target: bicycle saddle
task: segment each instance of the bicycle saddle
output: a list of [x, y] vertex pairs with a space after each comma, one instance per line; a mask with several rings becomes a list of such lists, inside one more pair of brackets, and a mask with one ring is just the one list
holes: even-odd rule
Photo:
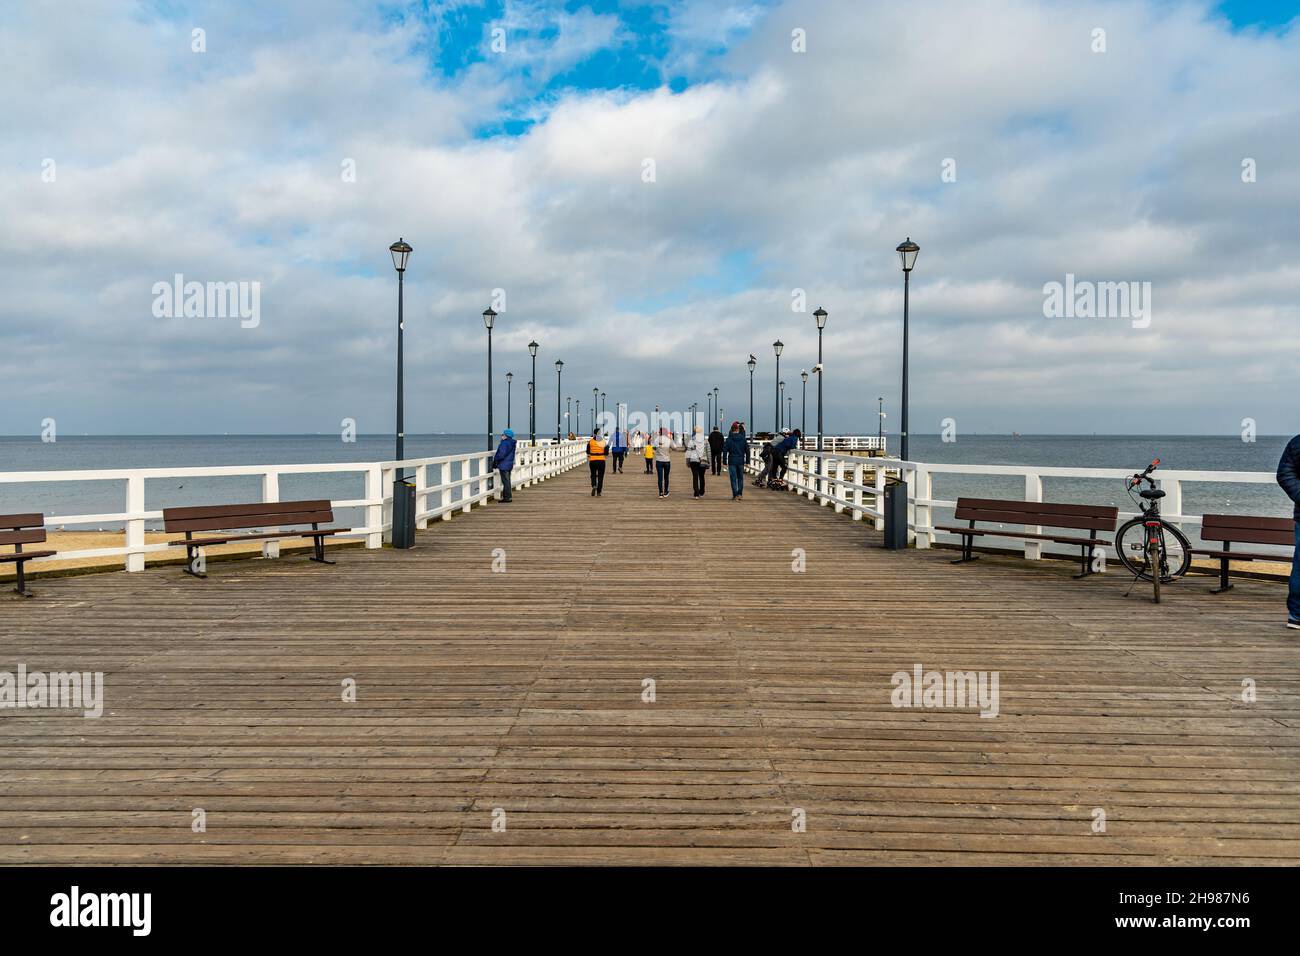
[[1148, 500], [1155, 500], [1165, 497], [1166, 492], [1157, 488], [1139, 491], [1139, 496]]

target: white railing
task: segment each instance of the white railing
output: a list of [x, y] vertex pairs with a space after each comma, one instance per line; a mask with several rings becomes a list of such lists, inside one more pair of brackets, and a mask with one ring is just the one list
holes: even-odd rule
[[[933, 498], [933, 475], [940, 474], [998, 476], [1023, 478], [1023, 501], [1042, 501], [1044, 478], [1097, 479], [1114, 481], [1117, 488], [1135, 469], [946, 464], [880, 459], [843, 458], [829, 452], [791, 451], [786, 481], [791, 491], [840, 512], [849, 511], [853, 520], [872, 519], [877, 529], [884, 529], [883, 498], [886, 482], [905, 474], [908, 481], [908, 515], [909, 537], [921, 549], [933, 547], [939, 534], [934, 527], [933, 508], [955, 508], [957, 501]], [[1200, 525], [1203, 515], [1184, 513], [1183, 494], [1185, 483], [1276, 485], [1276, 476], [1270, 472], [1247, 472], [1160, 470], [1154, 476], [1160, 489], [1166, 492], [1161, 508], [1162, 516], [1170, 523]], [[1034, 561], [1042, 556], [1042, 542], [1024, 540], [1024, 556]], [[760, 445], [751, 445], [750, 473], [761, 471]], [[1138, 512], [1121, 510], [1120, 524]], [[1027, 527], [1025, 533], [1041, 533], [1041, 528]], [[1279, 558], [1286, 559], [1290, 556], [1279, 551]]]
[[[0, 472], [0, 484], [115, 481], [124, 483], [124, 511], [115, 513], [58, 515], [45, 516], [45, 527], [93, 524], [122, 524], [125, 543], [121, 547], [61, 551], [54, 557], [32, 560], [31, 565], [86, 558], [125, 557], [128, 572], [144, 571], [146, 554], [175, 550], [165, 543], [146, 544], [146, 524], [162, 520], [162, 510], [149, 510], [145, 500], [146, 480], [201, 477], [261, 477], [263, 503], [279, 501], [279, 480], [284, 475], [360, 473], [364, 479], [363, 498], [330, 501], [333, 509], [364, 508], [364, 523], [337, 537], [363, 538], [367, 548], [379, 548], [392, 530], [392, 486], [399, 469], [416, 487], [416, 526], [423, 530], [431, 519], [449, 520], [455, 511], [470, 512], [473, 505], [501, 495], [497, 473], [491, 467], [493, 452], [485, 451], [398, 461], [127, 469]], [[518, 443], [511, 483], [514, 489], [526, 488], [577, 466], [585, 460], [584, 442], [540, 440], [535, 448]], [[261, 544], [264, 557], [278, 556], [278, 543], [272, 541]], [[437, 482], [429, 481], [431, 468], [438, 468]], [[452, 477], [457, 465], [461, 477]]]
[[[887, 440], [882, 436], [862, 436], [824, 435], [822, 439], [822, 452], [845, 452], [878, 451], [883, 455], [886, 450]], [[803, 436], [800, 440], [800, 448], [807, 451], [817, 451], [817, 438], [814, 434]]]

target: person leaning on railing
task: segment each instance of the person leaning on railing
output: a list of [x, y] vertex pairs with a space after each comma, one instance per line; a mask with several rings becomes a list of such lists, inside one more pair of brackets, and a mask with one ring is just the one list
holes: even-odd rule
[[1297, 521], [1295, 539], [1296, 549], [1293, 560], [1289, 583], [1289, 590], [1287, 602], [1288, 616], [1287, 627], [1300, 630], [1300, 435], [1296, 435], [1288, 444], [1281, 457], [1277, 470], [1277, 482], [1296, 505], [1292, 516]]
[[507, 428], [503, 431], [501, 440], [492, 459], [492, 467], [500, 473], [502, 494], [500, 501], [504, 503], [511, 503], [512, 496], [511, 474], [515, 460], [516, 443], [512, 429]]

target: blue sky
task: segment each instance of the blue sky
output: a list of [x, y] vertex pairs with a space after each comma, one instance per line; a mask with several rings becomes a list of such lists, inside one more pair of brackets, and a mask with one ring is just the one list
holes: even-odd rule
[[[18, 6], [2, 28], [0, 199], [0, 369], [15, 396], [0, 407], [0, 433], [34, 434], [47, 416], [71, 433], [324, 432], [345, 416], [378, 433], [391, 421], [394, 280], [386, 248], [400, 234], [416, 247], [405, 282], [410, 431], [477, 431], [485, 306], [502, 292], [495, 368], [522, 374], [529, 339], [542, 341], [541, 366], [563, 357], [574, 395], [598, 386], [635, 408], [687, 407], [714, 383], [732, 396], [748, 393], [747, 356], [758, 355], [757, 384], [772, 373], [771, 341], [782, 339], [787, 378], [816, 361], [815, 307], [828, 309], [827, 422], [834, 431], [874, 427], [875, 396], [899, 391], [900, 280], [892, 248], [907, 234], [923, 246], [913, 285], [913, 416], [923, 432], [960, 410], [962, 429], [983, 432], [1235, 432], [1248, 415], [1264, 434], [1294, 432], [1294, 365], [1300, 357], [1300, 185], [1293, 173], [1300, 150], [1300, 47], [1293, 3], [1041, 0], [915, 0], [909, 4], [815, 0], [674, 0], [658, 3], [290, 0], [98, 3], [73, 20]], [[1069, 274], [1091, 281], [1151, 282], [1156, 306], [1152, 326], [1045, 320], [1042, 289]], [[150, 290], [177, 273], [200, 282], [257, 282], [262, 293], [259, 325], [152, 315]], [[1136, 382], [1153, 397], [1138, 421], [1129, 398]]]

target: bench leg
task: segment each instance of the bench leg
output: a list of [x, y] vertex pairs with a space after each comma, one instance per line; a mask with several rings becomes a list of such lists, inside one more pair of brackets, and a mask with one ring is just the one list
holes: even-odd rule
[[336, 564], [336, 561], [325, 559], [325, 552], [323, 542], [323, 537], [317, 536], [314, 540], [314, 556], [309, 559], [318, 563], [329, 564]]
[[185, 573], [197, 578], [206, 579], [207, 575], [194, 570], [195, 558], [197, 553], [197, 549], [187, 546], [186, 553], [186, 561], [184, 569]]
[[25, 586], [24, 561], [16, 561], [16, 593], [24, 597], [30, 598], [36, 595], [32, 592], [28, 591]]
[[1229, 570], [1229, 559], [1221, 559], [1220, 574], [1220, 586], [1211, 590], [1211, 593], [1217, 594], [1230, 590], [1234, 587], [1230, 581]]
[[1089, 546], [1081, 546], [1081, 572], [1073, 576], [1073, 579], [1077, 580], [1088, 576], [1092, 573], [1091, 568], [1091, 564], [1089, 560]]
[[963, 535], [962, 553], [962, 557], [949, 563], [958, 564], [978, 560], [978, 556], [973, 555], [973, 536], [969, 535]]

